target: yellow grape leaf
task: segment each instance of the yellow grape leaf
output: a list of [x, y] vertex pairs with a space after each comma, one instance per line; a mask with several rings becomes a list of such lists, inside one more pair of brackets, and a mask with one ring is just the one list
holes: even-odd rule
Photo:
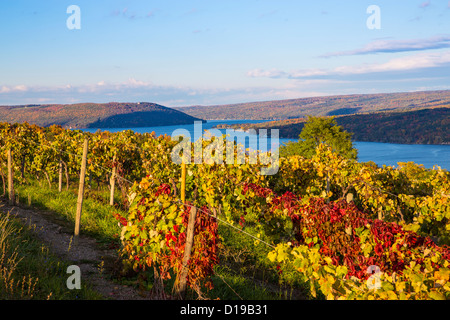
[[388, 291], [386, 292], [389, 300], [397, 300], [400, 298], [395, 294], [396, 293], [392, 291]]
[[401, 292], [399, 295], [399, 300], [408, 300], [408, 295], [404, 294], [406, 293]]
[[267, 256], [268, 258], [271, 262], [275, 262], [277, 254], [276, 251], [273, 251], [269, 252]]
[[150, 230], [149, 233], [150, 238], [152, 238], [158, 235], [158, 232], [154, 230]]
[[317, 295], [315, 288], [314, 282], [312, 281], [310, 281], [310, 290], [311, 294], [315, 299]]
[[445, 295], [439, 292], [435, 291], [431, 291], [429, 294], [430, 298], [432, 298], [434, 300], [446, 300], [446, 299]]
[[330, 257], [326, 256], [325, 255], [324, 259], [328, 264], [332, 264], [332, 259]]
[[351, 226], [347, 226], [349, 227], [345, 228], [345, 232], [346, 234], [351, 236], [352, 234], [352, 227]]
[[435, 279], [440, 280], [449, 281], [450, 273], [450, 269], [446, 268], [441, 268], [437, 271], [435, 271], [434, 275]]
[[404, 282], [396, 282], [395, 285], [397, 291], [402, 292], [403, 292], [406, 287], [406, 283]]

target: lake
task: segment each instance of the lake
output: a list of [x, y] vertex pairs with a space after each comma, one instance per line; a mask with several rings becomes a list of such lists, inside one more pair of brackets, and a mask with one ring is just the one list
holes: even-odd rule
[[[358, 151], [358, 160], [362, 162], [372, 161], [379, 165], [397, 166], [397, 162], [406, 162], [411, 161], [418, 164], [422, 164], [427, 168], [432, 168], [437, 165], [444, 169], [450, 170], [450, 145], [412, 145], [370, 142], [353, 142]], [[115, 132], [129, 129], [139, 133], [151, 132], [154, 131], [157, 136], [166, 134], [171, 135], [176, 129], [186, 129], [194, 138], [194, 123], [187, 125], [180, 125], [152, 127], [126, 128], [104, 128], [99, 130]], [[210, 120], [202, 124], [202, 130], [212, 129], [217, 124], [255, 123], [263, 122], [260, 120]], [[290, 141], [298, 141], [295, 139], [284, 139], [280, 138], [278, 143], [284, 144]], [[278, 146], [275, 142], [271, 145], [270, 139], [267, 139], [267, 148], [269, 149]], [[92, 132], [98, 131], [94, 128], [82, 130]], [[236, 135], [246, 135], [237, 131]], [[224, 129], [220, 132], [225, 133]]]

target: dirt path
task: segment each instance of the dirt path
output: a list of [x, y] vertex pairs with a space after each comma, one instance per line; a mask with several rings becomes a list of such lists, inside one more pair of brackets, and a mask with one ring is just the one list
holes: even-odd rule
[[50, 249], [55, 254], [64, 260], [80, 267], [81, 273], [81, 281], [86, 280], [92, 285], [93, 289], [99, 292], [106, 298], [117, 300], [141, 300], [150, 298], [148, 294], [145, 297], [132, 287], [115, 283], [108, 279], [99, 270], [99, 266], [102, 262], [107, 263], [115, 263], [117, 256], [117, 250], [107, 250], [100, 248], [95, 239], [85, 236], [81, 234], [76, 245], [72, 242], [73, 230], [69, 230], [64, 221], [55, 217], [51, 212], [33, 209], [29, 209], [17, 206], [10, 206], [2, 200], [0, 208], [1, 212], [8, 213], [23, 220], [24, 224], [32, 226], [38, 238], [42, 240]]

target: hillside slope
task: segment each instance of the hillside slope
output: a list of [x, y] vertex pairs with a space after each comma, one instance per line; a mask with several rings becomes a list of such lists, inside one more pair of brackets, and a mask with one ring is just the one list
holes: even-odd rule
[[187, 124], [200, 119], [186, 114], [180, 111], [165, 107], [157, 104], [144, 102], [138, 103], [123, 103], [112, 102], [102, 104], [94, 103], [39, 105], [0, 106], [0, 121], [12, 123], [16, 122], [20, 123], [25, 122], [42, 126], [47, 126], [55, 124], [68, 128], [116, 128], [157, 126]]
[[[342, 116], [336, 116], [336, 122], [347, 131], [353, 133], [352, 140], [357, 141], [380, 142], [407, 144], [450, 144], [450, 108], [433, 108], [404, 112], [380, 112], [368, 114], [361, 114]], [[280, 137], [285, 138], [298, 139], [305, 122], [307, 118], [300, 118], [253, 124], [238, 124], [227, 127], [244, 130], [253, 129], [280, 129], [279, 133]], [[220, 128], [226, 128], [226, 126], [217, 126]]]
[[343, 115], [374, 112], [379, 111], [406, 111], [434, 107], [445, 107], [450, 106], [450, 90], [444, 90], [442, 91], [433, 91], [411, 92], [380, 94], [361, 94], [332, 96], [258, 102], [213, 106], [202, 106], [180, 107], [176, 109], [195, 117], [200, 117], [207, 120], [224, 119], [237, 119], [270, 120], [297, 118], [304, 117], [308, 115], [316, 116]]

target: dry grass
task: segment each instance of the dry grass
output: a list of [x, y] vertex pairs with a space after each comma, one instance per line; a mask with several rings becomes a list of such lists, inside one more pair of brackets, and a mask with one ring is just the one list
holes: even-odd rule
[[20, 230], [15, 225], [10, 222], [10, 215], [8, 214], [0, 218], [0, 296], [7, 298], [31, 299], [33, 297], [38, 279], [31, 276], [30, 274], [26, 275], [20, 275], [17, 269], [22, 259], [20, 258], [17, 250], [18, 246], [14, 246], [11, 240], [18, 234]]

